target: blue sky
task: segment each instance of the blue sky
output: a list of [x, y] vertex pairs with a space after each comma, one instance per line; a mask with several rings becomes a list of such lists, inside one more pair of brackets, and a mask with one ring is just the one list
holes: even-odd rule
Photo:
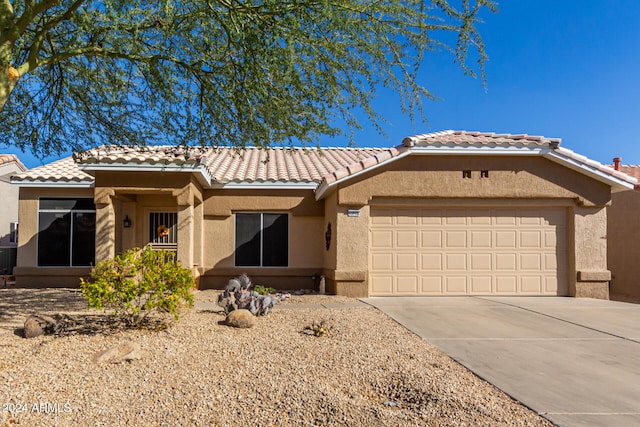
[[[355, 141], [362, 147], [398, 145], [405, 136], [449, 129], [537, 135], [563, 138], [562, 146], [604, 163], [610, 163], [613, 157], [621, 156], [624, 164], [640, 164], [640, 29], [637, 20], [640, 15], [640, 0], [501, 0], [498, 14], [484, 14], [485, 23], [479, 26], [490, 58], [486, 65], [487, 85], [485, 89], [480, 80], [465, 75], [446, 52], [427, 56], [423, 71], [423, 84], [441, 100], [425, 102], [428, 123], [413, 123], [400, 111], [398, 99], [393, 93], [381, 92], [375, 108], [390, 122], [384, 128], [389, 138], [383, 137], [365, 123], [365, 130], [356, 134]], [[18, 150], [2, 147], [1, 152], [16, 153], [27, 167], [39, 166], [42, 161]], [[322, 146], [338, 146], [346, 144], [347, 138], [321, 140]]]

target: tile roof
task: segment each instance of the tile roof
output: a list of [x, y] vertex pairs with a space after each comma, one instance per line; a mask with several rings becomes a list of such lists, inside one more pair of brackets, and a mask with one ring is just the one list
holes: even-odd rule
[[228, 148], [216, 148], [204, 149], [196, 148], [184, 150], [173, 147], [148, 147], [141, 149], [101, 149], [89, 151], [76, 157], [81, 169], [91, 170], [92, 165], [118, 165], [123, 164], [144, 165], [203, 166], [217, 183], [241, 182], [301, 182], [318, 183], [325, 176], [337, 169], [384, 151], [384, 149], [375, 149], [322, 148], [323, 150], [295, 148], [274, 148], [267, 150], [249, 147], [244, 150]]
[[[620, 165], [618, 170], [630, 176], [640, 179], [640, 165]], [[612, 168], [613, 168], [613, 165], [607, 165]]]
[[413, 152], [426, 152], [463, 153], [462, 149], [483, 150], [531, 151], [609, 183], [623, 181], [624, 185], [637, 184], [638, 180], [634, 177], [560, 147], [561, 139], [533, 136], [447, 130], [428, 134], [421, 134], [405, 138], [402, 145], [391, 148], [324, 148], [320, 149], [298, 148], [274, 148], [267, 150], [248, 148], [241, 150], [230, 148], [212, 148], [144, 147], [129, 148], [115, 147], [103, 147], [45, 165], [17, 175], [12, 181], [20, 183], [52, 182], [57, 183], [82, 183], [93, 182], [93, 178], [88, 172], [102, 168], [134, 168], [142, 170], [146, 167], [180, 170], [205, 170], [215, 185], [259, 183], [301, 183], [316, 184], [317, 197], [321, 197], [328, 188], [360, 172], [371, 169]]
[[0, 154], [0, 165], [6, 164], [10, 163], [15, 162], [22, 171], [28, 170], [27, 169], [18, 158], [16, 155], [12, 154]]
[[444, 131], [417, 135], [404, 138], [403, 145], [408, 147], [417, 145], [428, 146], [534, 146], [558, 146], [561, 142], [561, 138], [548, 138], [540, 136], [532, 136], [525, 134], [501, 134], [482, 132], [477, 132], [450, 130]]
[[68, 157], [57, 161], [23, 172], [12, 177], [12, 182], [16, 182], [24, 184], [33, 183], [82, 183], [93, 182], [93, 177], [86, 173], [80, 170], [72, 157]]

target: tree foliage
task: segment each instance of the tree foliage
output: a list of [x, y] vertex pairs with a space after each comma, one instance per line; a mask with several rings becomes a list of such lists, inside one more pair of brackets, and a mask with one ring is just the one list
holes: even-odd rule
[[181, 267], [179, 263], [173, 260], [175, 254], [169, 251], [155, 250], [148, 246], [142, 249], [136, 248], [127, 251], [111, 259], [101, 261], [92, 270], [89, 280], [81, 279], [81, 289], [88, 302], [90, 308], [111, 310], [132, 326], [141, 326], [151, 314], [172, 314], [177, 320], [179, 308], [184, 305], [193, 306], [192, 290], [195, 286], [195, 280], [189, 269]]
[[[80, 150], [104, 143], [127, 145], [169, 143], [266, 147], [272, 144], [286, 145], [296, 141], [311, 143], [320, 135], [336, 135], [342, 131], [335, 123], [345, 122], [353, 129], [360, 127], [353, 110], [363, 110], [373, 125], [379, 127], [382, 119], [371, 107], [378, 87], [389, 87], [398, 93], [405, 113], [423, 113], [420, 102], [432, 95], [417, 78], [426, 53], [449, 50], [466, 73], [482, 73], [485, 56], [483, 42], [476, 28], [483, 10], [496, 11], [492, 0], [188, 0], [0, 0], [0, 142], [44, 155], [70, 149]], [[469, 58], [477, 59], [479, 65], [468, 65]]]

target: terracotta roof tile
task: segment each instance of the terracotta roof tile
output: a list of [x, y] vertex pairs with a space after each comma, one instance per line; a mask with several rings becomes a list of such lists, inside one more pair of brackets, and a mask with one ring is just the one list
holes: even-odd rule
[[27, 170], [27, 169], [18, 158], [16, 155], [12, 154], [0, 154], [0, 165], [4, 164], [15, 163], [17, 164], [20, 169], [24, 171]]
[[62, 183], [85, 182], [93, 182], [93, 177], [80, 170], [72, 157], [69, 157], [23, 172], [12, 177], [12, 182], [21, 182], [25, 183], [32, 182], [47, 182]]
[[[619, 167], [619, 171], [624, 173], [630, 176], [640, 179], [640, 165], [620, 165]], [[613, 165], [607, 165], [612, 168], [613, 170]]]
[[557, 138], [547, 138], [540, 136], [532, 136], [525, 134], [501, 134], [482, 132], [476, 132], [453, 130], [444, 131], [418, 135], [407, 137], [402, 141], [405, 146], [425, 145], [448, 146], [469, 146], [478, 145], [482, 146], [493, 145], [497, 146], [504, 145], [508, 146], [517, 145], [543, 146], [551, 144], [559, 145], [561, 140]]

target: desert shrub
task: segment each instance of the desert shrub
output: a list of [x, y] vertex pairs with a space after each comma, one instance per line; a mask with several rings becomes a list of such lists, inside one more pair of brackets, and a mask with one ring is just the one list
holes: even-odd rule
[[88, 299], [88, 307], [112, 311], [120, 316], [131, 326], [141, 326], [151, 314], [171, 314], [178, 320], [178, 309], [184, 305], [193, 306], [193, 291], [195, 280], [190, 270], [181, 266], [175, 259], [175, 253], [169, 251], [155, 250], [148, 246], [142, 249], [135, 248], [113, 258], [99, 262], [92, 270], [89, 280], [81, 280], [82, 294]]
[[262, 285], [256, 285], [254, 288], [255, 291], [260, 295], [266, 295], [273, 294], [277, 291], [274, 288], [270, 287], [266, 287]]

